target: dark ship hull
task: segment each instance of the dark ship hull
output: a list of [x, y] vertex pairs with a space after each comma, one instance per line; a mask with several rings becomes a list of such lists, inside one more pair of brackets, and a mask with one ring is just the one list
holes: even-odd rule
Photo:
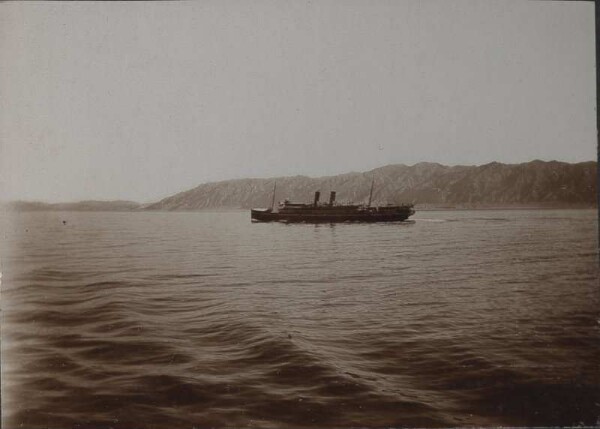
[[412, 204], [392, 205], [373, 207], [369, 205], [335, 204], [335, 192], [332, 192], [329, 203], [319, 203], [320, 192], [315, 192], [315, 201], [311, 204], [301, 204], [291, 203], [287, 200], [280, 205], [276, 212], [273, 208], [265, 209], [251, 209], [251, 221], [260, 222], [296, 222], [319, 223], [360, 222], [366, 223], [381, 222], [395, 222], [404, 221], [415, 213], [414, 209]]
[[361, 222], [365, 223], [372, 222], [395, 222], [407, 220], [414, 212], [414, 210], [403, 210], [379, 212], [375, 211], [369, 211], [354, 213], [288, 213], [273, 212], [269, 209], [251, 209], [251, 220], [258, 222], [271, 222], [275, 221], [284, 222], [330, 223], [349, 222]]

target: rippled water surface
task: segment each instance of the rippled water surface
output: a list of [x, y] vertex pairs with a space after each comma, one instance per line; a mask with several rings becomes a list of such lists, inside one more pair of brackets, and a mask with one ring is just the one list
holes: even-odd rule
[[600, 371], [599, 298], [595, 211], [469, 211], [419, 212], [409, 223], [316, 225], [252, 224], [246, 211], [188, 213], [21, 213], [4, 220], [2, 243], [2, 392], [4, 428], [55, 428], [324, 427], [457, 426], [480, 425], [594, 425], [600, 415]]

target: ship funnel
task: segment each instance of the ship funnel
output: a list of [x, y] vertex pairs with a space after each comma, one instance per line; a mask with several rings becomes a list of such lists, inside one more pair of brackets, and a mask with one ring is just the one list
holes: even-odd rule
[[330, 195], [329, 204], [330, 206], [334, 206], [333, 205], [335, 201], [336, 195], [336, 191], [331, 191]]
[[320, 191], [316, 191], [315, 193], [314, 200], [314, 206], [316, 207], [318, 204], [320, 197]]

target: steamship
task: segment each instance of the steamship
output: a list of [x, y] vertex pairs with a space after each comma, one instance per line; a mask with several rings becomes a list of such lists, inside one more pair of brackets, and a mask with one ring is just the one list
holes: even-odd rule
[[372, 184], [368, 204], [345, 204], [335, 203], [336, 191], [331, 191], [328, 203], [319, 203], [320, 192], [316, 190], [313, 203], [293, 203], [286, 199], [274, 209], [275, 187], [273, 191], [273, 200], [270, 208], [256, 209], [251, 209], [251, 220], [255, 222], [270, 222], [274, 221], [285, 222], [301, 222], [314, 223], [323, 222], [327, 223], [344, 222], [389, 222], [404, 221], [415, 213], [413, 204], [409, 204], [377, 206], [371, 206], [373, 188]]

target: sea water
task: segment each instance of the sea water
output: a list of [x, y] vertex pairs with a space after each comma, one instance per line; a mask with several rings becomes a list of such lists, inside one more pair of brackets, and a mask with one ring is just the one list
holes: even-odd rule
[[2, 243], [2, 415], [5, 428], [349, 427], [505, 425], [595, 425], [600, 414], [600, 340], [596, 211], [419, 211], [409, 222], [384, 224], [252, 224], [248, 211], [198, 212], [38, 212], [13, 214], [4, 220]]

